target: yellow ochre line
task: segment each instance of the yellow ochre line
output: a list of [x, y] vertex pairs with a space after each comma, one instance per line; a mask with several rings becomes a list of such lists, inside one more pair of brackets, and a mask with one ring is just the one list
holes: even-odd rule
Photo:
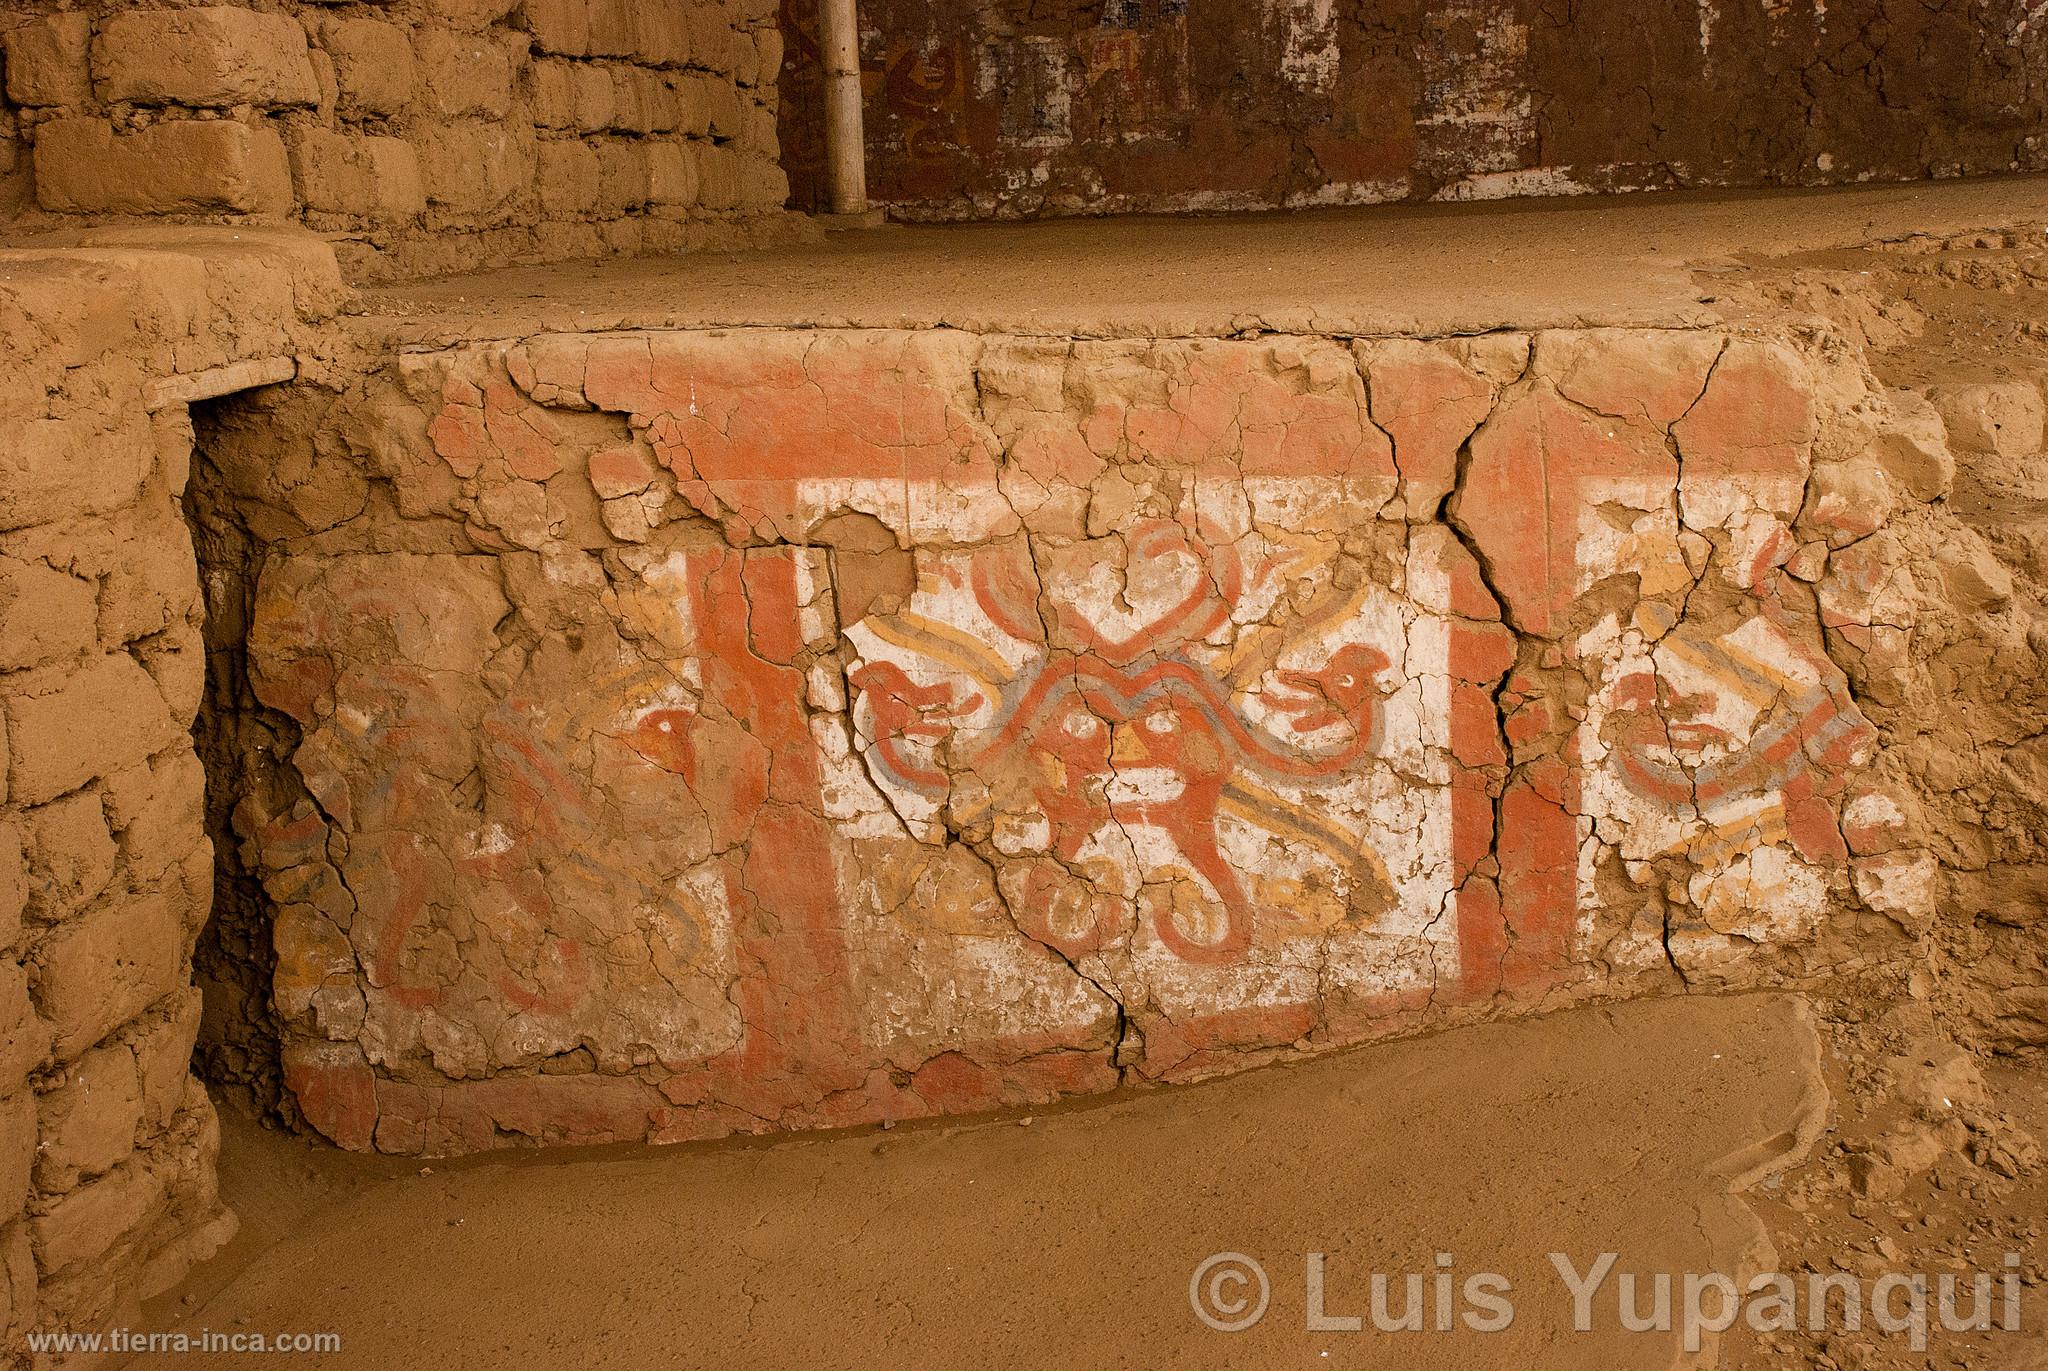
[[1391, 877], [1381, 857], [1361, 836], [1356, 837], [1319, 821], [1290, 802], [1238, 777], [1227, 783], [1218, 806], [1263, 827], [1295, 836], [1316, 846], [1341, 864], [1353, 852], [1366, 858], [1377, 876], [1391, 886]]
[[1306, 641], [1317, 631], [1335, 622], [1347, 621], [1362, 606], [1376, 588], [1367, 584], [1328, 609], [1319, 611], [1313, 608], [1299, 620], [1277, 625], [1261, 623], [1241, 632], [1236, 644], [1218, 665], [1217, 674], [1234, 680], [1245, 660], [1259, 654], [1276, 638], [1282, 640], [1278, 649], [1271, 653], [1268, 668], [1292, 642]]
[[[1679, 641], [1668, 642], [1668, 651], [1699, 668], [1759, 708], [1769, 704], [1783, 694], [1783, 685], [1790, 679], [1745, 659], [1720, 644], [1711, 651]], [[1757, 674], [1768, 681], [1775, 677], [1779, 683], [1776, 687], [1760, 684], [1748, 678]]]
[[943, 665], [950, 666], [969, 676], [985, 693], [992, 706], [1000, 700], [1002, 686], [1013, 674], [1002, 660], [973, 639], [913, 614], [861, 620], [862, 625], [884, 641], [929, 657]]
[[1773, 845], [1786, 837], [1782, 800], [1760, 808], [1728, 822], [1711, 826], [1708, 830], [1683, 839], [1664, 850], [1661, 856], [1687, 856], [1717, 845], [1740, 850], [1744, 840], [1754, 835], [1754, 840], [1748, 846]]

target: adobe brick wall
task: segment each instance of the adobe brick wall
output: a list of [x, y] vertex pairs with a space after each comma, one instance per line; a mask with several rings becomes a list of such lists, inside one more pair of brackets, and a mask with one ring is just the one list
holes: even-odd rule
[[107, 245], [56, 252], [0, 251], [0, 918], [0, 1317], [10, 1358], [24, 1329], [104, 1327], [219, 1243], [232, 1226], [214, 1195], [214, 1109], [188, 1070], [202, 1011], [189, 959], [212, 902], [215, 863], [201, 815], [205, 781], [190, 733], [206, 670], [196, 563], [180, 500], [191, 464], [192, 431], [184, 400], [291, 375], [299, 318], [332, 311], [340, 284], [324, 247], [247, 232], [237, 242], [158, 251]]
[[[870, 191], [901, 217], [937, 219], [1135, 211], [1211, 210], [1707, 186], [1844, 184], [2003, 172], [2048, 166], [2048, 23], [2033, 0], [1938, 5], [1911, 0], [1710, 0], [1681, 4], [1511, 0], [1043, 0], [967, 5], [918, 0], [862, 0]], [[813, 208], [821, 198], [822, 130], [815, 0], [783, 0], [782, 151], [798, 207]]]
[[352, 278], [439, 274], [505, 263], [655, 253], [748, 243], [804, 229], [782, 212], [787, 186], [777, 161], [775, 80], [782, 43], [767, 0], [428, 0], [340, 5], [310, 0], [251, 0], [247, 3], [7, 0], [0, 7], [6, 78], [0, 109], [0, 212], [21, 227], [122, 216], [291, 218], [330, 237]]
[[263, 756], [230, 838], [273, 897], [285, 1082], [305, 1119], [343, 1147], [430, 1154], [522, 1143], [687, 1138], [930, 1115], [1215, 1073], [1288, 1053], [1594, 996], [1797, 981], [1906, 955], [1935, 898], [1928, 858], [1902, 834], [1847, 667], [1866, 683], [1898, 668], [1914, 610], [1849, 488], [1892, 470], [1905, 506], [1940, 498], [1948, 448], [1876, 389], [1846, 347], [1810, 333], [1597, 329], [1433, 339], [1063, 340], [952, 331], [744, 329], [550, 335], [391, 356], [372, 374], [245, 414], [211, 444], [222, 516], [269, 532], [250, 566], [248, 665], [255, 696], [298, 727], [295, 747]]

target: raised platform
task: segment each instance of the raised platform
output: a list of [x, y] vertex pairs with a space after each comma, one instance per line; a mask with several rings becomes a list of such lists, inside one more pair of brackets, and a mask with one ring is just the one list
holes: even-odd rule
[[[517, 273], [382, 293], [353, 325], [359, 352], [201, 424], [221, 577], [248, 575], [247, 687], [282, 746], [215, 757], [238, 782], [240, 858], [273, 900], [285, 1082], [307, 1120], [343, 1146], [408, 1153], [822, 1127], [994, 1107], [1224, 1071], [1291, 1053], [1594, 997], [1813, 976], [1883, 958], [1933, 900], [1932, 858], [1910, 844], [1858, 692], [1904, 664], [1915, 610], [1907, 546], [1884, 531], [1945, 493], [1954, 463], [1926, 400], [1878, 386], [1848, 333], [1751, 292], [1704, 304], [1697, 248], [1775, 206], [1760, 253], [1823, 252], [1853, 238], [2016, 219], [2034, 187], [1990, 184], [1922, 201], [1912, 192], [1277, 220], [866, 235], [819, 255]], [[1197, 304], [1159, 332], [1168, 269]], [[969, 314], [969, 263], [994, 282]], [[1455, 261], [1475, 287], [1433, 295]], [[898, 283], [911, 303], [864, 314]]]
[[377, 331], [417, 342], [618, 328], [759, 326], [928, 328], [1064, 336], [1225, 336], [1248, 331], [1437, 335], [1584, 325], [1662, 326], [1730, 322], [1730, 311], [1696, 274], [1751, 260], [1897, 240], [2038, 227], [2048, 220], [2048, 179], [2037, 177], [1850, 190], [1684, 194], [1223, 216], [1053, 221], [1039, 224], [890, 228], [832, 237], [824, 247], [501, 271], [367, 292]]

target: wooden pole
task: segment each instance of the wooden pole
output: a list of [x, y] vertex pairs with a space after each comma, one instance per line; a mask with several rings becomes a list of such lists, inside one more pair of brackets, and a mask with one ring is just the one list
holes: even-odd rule
[[820, 0], [820, 19], [826, 95], [826, 146], [830, 208], [836, 214], [864, 214], [868, 208], [865, 174], [865, 157], [857, 9], [856, 0]]

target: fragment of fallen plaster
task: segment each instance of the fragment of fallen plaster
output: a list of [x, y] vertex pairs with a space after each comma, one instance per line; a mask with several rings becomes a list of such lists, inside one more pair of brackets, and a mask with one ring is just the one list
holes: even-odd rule
[[1922, 932], [1933, 918], [1940, 889], [1941, 874], [1938, 860], [1926, 850], [1908, 850], [1858, 858], [1851, 865], [1856, 896], [1869, 908], [1894, 918], [1909, 932]]
[[1883, 465], [1871, 454], [1845, 461], [1815, 465], [1808, 482], [1807, 501], [1801, 516], [1802, 522], [1824, 532], [1828, 545], [1838, 548], [1874, 533], [1891, 519], [1899, 504]]
[[1824, 625], [1831, 627], [1886, 625], [1902, 629], [1911, 625], [1919, 593], [1904, 543], [1888, 528], [1832, 553], [1827, 572], [1820, 584], [1820, 601]]
[[2033, 379], [1933, 386], [1925, 394], [1943, 421], [1949, 441], [1958, 451], [2016, 462], [2032, 457], [2041, 450], [2044, 434], [2044, 404], [2040, 386]]
[[1948, 604], [1964, 615], [1990, 614], [2004, 609], [2013, 599], [2014, 585], [2011, 573], [1975, 530], [1962, 529], [1943, 543], [1937, 555], [1937, 564]]
[[1942, 419], [1927, 398], [1917, 391], [1896, 389], [1885, 392], [1885, 412], [1871, 444], [1871, 454], [1885, 471], [1911, 499], [1925, 502], [1946, 498], [1955, 480], [1956, 464]]
[[647, 542], [651, 538], [654, 526], [649, 518], [645, 503], [637, 494], [604, 501], [601, 506], [603, 521], [608, 532], [621, 542], [638, 544]]
[[1855, 791], [1844, 806], [1842, 818], [1844, 837], [1851, 852], [1859, 856], [1887, 853], [1900, 846], [1909, 827], [1906, 813], [1898, 790], [1870, 787]]
[[1827, 545], [1819, 540], [1801, 543], [1785, 564], [1785, 570], [1797, 580], [1810, 584], [1818, 582], [1825, 573], [1828, 555]]

